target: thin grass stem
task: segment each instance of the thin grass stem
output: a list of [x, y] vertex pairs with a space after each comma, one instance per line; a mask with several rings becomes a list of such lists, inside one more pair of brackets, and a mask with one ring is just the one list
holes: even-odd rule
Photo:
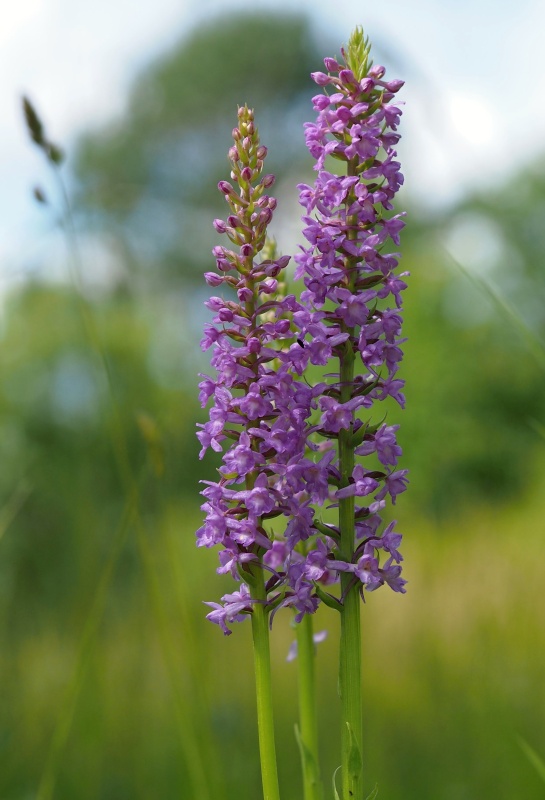
[[303, 776], [304, 800], [323, 800], [323, 788], [320, 771], [317, 716], [316, 708], [315, 669], [315, 647], [313, 635], [313, 617], [307, 613], [296, 626], [297, 640], [298, 689], [299, 696], [300, 743]]

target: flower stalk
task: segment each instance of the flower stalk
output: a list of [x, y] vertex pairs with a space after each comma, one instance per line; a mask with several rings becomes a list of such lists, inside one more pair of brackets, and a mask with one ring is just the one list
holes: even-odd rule
[[313, 632], [313, 617], [307, 614], [296, 627], [299, 709], [299, 717], [300, 727], [297, 732], [301, 761], [303, 778], [304, 800], [323, 800], [323, 787], [320, 769], [317, 710], [316, 705], [315, 654], [316, 647]]
[[[341, 611], [341, 627], [339, 661], [339, 691], [341, 703], [341, 771], [343, 798], [359, 798], [362, 794], [362, 779], [363, 775], [362, 752], [363, 731], [362, 718], [362, 660], [361, 655], [360, 588], [350, 572], [342, 572], [341, 577], [341, 595], [343, 599]], [[340, 559], [350, 562], [355, 548], [354, 495], [339, 499]], [[353, 424], [348, 429], [339, 431], [340, 488], [349, 487], [355, 464], [353, 438]], [[341, 402], [349, 402], [354, 375], [354, 355], [351, 348], [347, 348], [340, 360]]]
[[258, 733], [263, 791], [264, 800], [279, 800], [279, 790], [275, 741], [273, 707], [268, 615], [265, 606], [266, 596], [263, 569], [256, 570], [255, 583], [251, 588], [250, 592], [252, 600], [252, 626], [257, 708]]

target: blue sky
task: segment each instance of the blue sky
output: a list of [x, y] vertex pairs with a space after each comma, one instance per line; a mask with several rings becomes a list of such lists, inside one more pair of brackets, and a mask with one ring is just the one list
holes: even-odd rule
[[21, 266], [43, 251], [57, 246], [47, 232], [50, 225], [41, 210], [34, 207], [30, 193], [35, 182], [46, 182], [43, 165], [24, 134], [18, 102], [22, 91], [31, 95], [46, 121], [50, 135], [68, 146], [81, 131], [122, 113], [127, 89], [136, 71], [202, 21], [227, 10], [276, 8], [308, 12], [319, 31], [326, 31], [342, 44], [355, 24], [363, 24], [379, 52], [385, 56], [398, 76], [406, 79], [403, 162], [410, 193], [431, 207], [451, 202], [473, 187], [498, 185], [504, 177], [545, 149], [545, 50], [540, 39], [545, 26], [545, 4], [540, 0], [411, 0], [390, 0], [386, 3], [345, 0], [283, 0], [267, 1], [171, 0], [111, 0], [22, 0], [4, 4], [0, 32], [0, 102], [4, 113], [0, 134], [2, 177], [0, 184], [0, 277], [11, 282]]

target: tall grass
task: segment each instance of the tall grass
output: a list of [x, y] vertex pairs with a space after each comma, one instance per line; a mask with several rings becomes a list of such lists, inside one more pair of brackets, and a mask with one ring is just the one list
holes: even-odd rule
[[[35, 797], [49, 743], [65, 704], [66, 686], [77, 679], [79, 690], [70, 707], [71, 723], [61, 757], [55, 763], [55, 798], [197, 798], [189, 759], [195, 747], [205, 758], [206, 777], [218, 798], [258, 798], [260, 787], [252, 694], [249, 690], [251, 656], [249, 630], [242, 625], [235, 644], [205, 622], [201, 599], [211, 596], [210, 574], [214, 561], [194, 552], [193, 533], [199, 516], [185, 507], [170, 506], [157, 521], [156, 535], [145, 540], [145, 561], [130, 598], [117, 599], [114, 579], [81, 672], [73, 632], [60, 630], [54, 618], [45, 618], [24, 637], [4, 643], [0, 672], [4, 697], [2, 716], [3, 769], [0, 778], [0, 797], [12, 800]], [[544, 785], [516, 743], [518, 735], [543, 750], [545, 709], [545, 604], [538, 602], [543, 570], [539, 557], [545, 493], [537, 480], [524, 504], [509, 511], [485, 508], [439, 531], [430, 523], [409, 514], [403, 522], [409, 532], [407, 556], [411, 590], [401, 603], [371, 596], [363, 611], [365, 676], [364, 699], [371, 768], [381, 796], [394, 800], [421, 800], [541, 798]], [[300, 797], [298, 754], [293, 729], [295, 718], [295, 665], [284, 661], [293, 633], [286, 618], [279, 617], [272, 632], [282, 789], [286, 800]], [[334, 773], [336, 744], [326, 734], [336, 730], [337, 700], [330, 678], [336, 659], [336, 616], [324, 613], [316, 625], [330, 628], [330, 637], [320, 646], [317, 677], [326, 775]], [[150, 593], [144, 587], [151, 573], [158, 582]]]

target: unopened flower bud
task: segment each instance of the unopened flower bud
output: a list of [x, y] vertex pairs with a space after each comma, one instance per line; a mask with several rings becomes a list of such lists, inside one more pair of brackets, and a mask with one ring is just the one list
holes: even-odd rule
[[272, 212], [269, 208], [265, 208], [259, 215], [259, 225], [264, 226], [268, 225], [272, 218]]
[[243, 258], [249, 258], [253, 257], [254, 253], [253, 245], [249, 244], [243, 244], [240, 250], [240, 253]]
[[225, 222], [220, 219], [216, 219], [213, 221], [213, 225], [215, 229], [218, 233], [222, 234], [226, 232], [227, 226]]
[[342, 69], [339, 74], [339, 78], [345, 85], [352, 86], [357, 86], [358, 84], [353, 72], [349, 69]]
[[234, 190], [232, 186], [229, 182], [223, 180], [218, 183], [218, 188], [221, 192], [227, 196], [227, 195], [231, 195], [235, 194]]
[[370, 77], [365, 77], [360, 83], [360, 88], [361, 92], [365, 94], [369, 93], [373, 89], [375, 85], [375, 81]]
[[368, 73], [369, 76], [376, 79], [381, 79], [385, 73], [385, 67], [380, 65], [375, 65], [371, 67]]
[[315, 83], [322, 86], [330, 84], [332, 81], [331, 77], [322, 72], [315, 72], [310, 74]]
[[290, 329], [290, 320], [286, 319], [282, 319], [284, 320], [279, 320], [276, 324], [276, 329], [278, 333], [283, 334], [287, 334]]
[[232, 311], [231, 310], [226, 308], [221, 308], [218, 314], [218, 317], [221, 322], [226, 322], [228, 323], [232, 321], [234, 316]]
[[397, 79], [393, 79], [393, 80], [386, 82], [385, 85], [390, 92], [396, 93], [404, 86], [405, 81]]
[[206, 282], [209, 286], [216, 287], [222, 284], [224, 281], [223, 277], [214, 272], [205, 272], [204, 277]]
[[246, 106], [238, 107], [238, 115], [239, 119], [244, 120], [254, 120], [254, 111]]
[[206, 301], [204, 305], [210, 310], [216, 312], [220, 311], [224, 306], [224, 302], [222, 298], [216, 296], [212, 296]]
[[275, 182], [275, 176], [271, 174], [264, 175], [261, 181], [261, 185], [266, 189], [270, 188]]
[[330, 72], [339, 72], [340, 66], [335, 58], [330, 57], [326, 57], [324, 60], [325, 68]]

